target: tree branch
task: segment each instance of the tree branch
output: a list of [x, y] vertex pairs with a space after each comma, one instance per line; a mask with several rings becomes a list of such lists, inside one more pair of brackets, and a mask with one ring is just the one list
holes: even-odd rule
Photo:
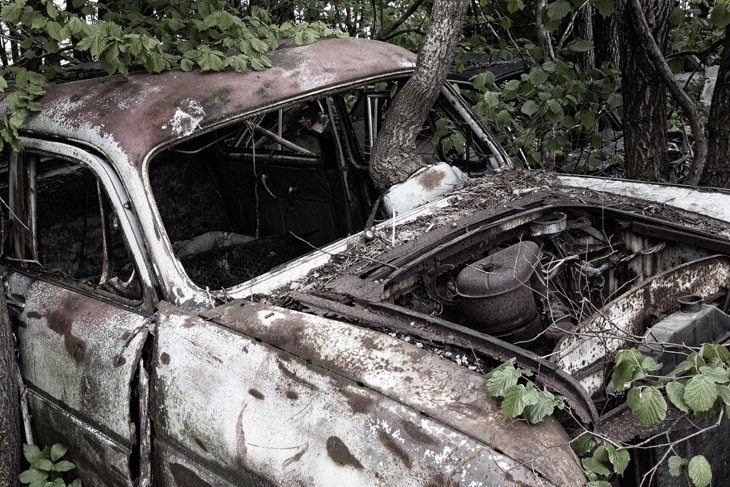
[[[401, 17], [396, 20], [387, 28], [381, 31], [375, 38], [384, 41], [392, 38], [401, 34], [396, 34], [392, 35], [396, 29], [398, 29], [420, 6], [424, 0], [416, 0], [404, 13]], [[401, 33], [405, 33], [407, 31], [401, 31]]]
[[683, 110], [689, 121], [695, 140], [695, 154], [689, 176], [686, 184], [697, 185], [703, 172], [707, 156], [708, 146], [706, 135], [699, 111], [694, 103], [680, 86], [665, 59], [652, 34], [639, 0], [629, 0], [630, 6], [634, 11], [636, 22], [636, 29], [657, 72], [661, 76], [674, 99]]

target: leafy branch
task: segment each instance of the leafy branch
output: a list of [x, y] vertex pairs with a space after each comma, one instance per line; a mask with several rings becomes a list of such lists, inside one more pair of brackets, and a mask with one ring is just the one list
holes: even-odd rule
[[[617, 392], [627, 390], [627, 403], [634, 416], [644, 425], [659, 424], [665, 420], [670, 407], [699, 419], [709, 419], [720, 413], [717, 424], [681, 439], [651, 447], [666, 446], [670, 448], [661, 460], [667, 460], [670, 474], [677, 477], [686, 471], [695, 487], [708, 487], [712, 479], [712, 468], [704, 455], [696, 455], [689, 459], [670, 454], [674, 446], [718, 425], [725, 413], [730, 419], [730, 353], [724, 345], [705, 344], [697, 351], [692, 352], [667, 376], [652, 374], [662, 369], [662, 365], [650, 357], [644, 357], [636, 348], [620, 351], [617, 355], [611, 379]], [[504, 416], [510, 419], [520, 417], [532, 424], [542, 421], [546, 416], [560, 412], [570, 413], [563, 397], [538, 388], [530, 379], [532, 373], [514, 366], [515, 360], [510, 359], [484, 376], [489, 396], [502, 399], [501, 406]], [[604, 479], [614, 474], [623, 475], [630, 461], [629, 449], [644, 448], [646, 442], [636, 445], [627, 445], [597, 433], [586, 431], [571, 442], [571, 447], [581, 459], [581, 464], [589, 480], [586, 487], [611, 487], [610, 483]], [[653, 475], [659, 464], [646, 475]]]
[[14, 80], [14, 91], [6, 97], [5, 106], [0, 108], [0, 151], [7, 142], [16, 151], [20, 150], [18, 129], [26, 118], [42, 108], [36, 100], [45, 93], [43, 86], [47, 81], [66, 79], [68, 66], [80, 63], [79, 56], [97, 63], [107, 75], [119, 74], [126, 79], [131, 70], [142, 69], [150, 73], [158, 73], [175, 68], [183, 70], [219, 71], [229, 68], [241, 73], [248, 69], [261, 70], [271, 67], [271, 62], [265, 54], [279, 47], [279, 39], [291, 37], [298, 45], [309, 44], [323, 37], [346, 35], [319, 22], [273, 25], [267, 10], [251, 6], [249, 15], [243, 15], [228, 2], [221, 0], [174, 2], [170, 0], [155, 0], [148, 2], [125, 2], [123, 9], [113, 2], [102, 3], [80, 0], [72, 1], [73, 11], [59, 9], [52, 0], [40, 0], [31, 3], [26, 0], [13, 0], [4, 4], [0, 12], [3, 22], [12, 28], [9, 37], [19, 48], [21, 59], [0, 70], [0, 93], [9, 88], [9, 81]]
[[76, 467], [74, 463], [63, 459], [68, 450], [63, 444], [55, 444], [50, 448], [45, 448], [42, 450], [38, 447], [34, 445], [24, 445], [23, 450], [24, 455], [30, 466], [27, 470], [23, 471], [18, 477], [22, 484], [27, 484], [32, 487], [81, 487], [81, 480], [77, 478], [71, 482], [67, 484], [64, 479], [64, 475], [69, 472], [73, 471]]

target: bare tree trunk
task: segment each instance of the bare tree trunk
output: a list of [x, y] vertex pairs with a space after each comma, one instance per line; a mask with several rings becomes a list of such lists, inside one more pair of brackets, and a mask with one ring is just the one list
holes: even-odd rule
[[[535, 19], [536, 23], [536, 34], [538, 41], [544, 52], [544, 61], [554, 61], [555, 55], [551, 37], [544, 24], [543, 17], [545, 13], [545, 8], [547, 4], [547, 0], [538, 0], [536, 3]], [[542, 169], [547, 170], [555, 170], [555, 152], [548, 149], [548, 144], [555, 136], [556, 132], [554, 124], [547, 122], [544, 130], [539, 136], [540, 162]]]
[[[576, 23], [576, 36], [587, 41], [594, 42], [593, 16], [594, 10], [590, 3], [586, 3], [580, 10]], [[585, 52], [579, 53], [578, 58], [580, 63], [584, 70], [594, 69], [596, 65], [596, 54], [594, 49], [590, 50]]]
[[555, 55], [550, 36], [544, 24], [543, 17], [548, 1], [546, 0], [537, 0], [535, 5], [536, 35], [540, 46], [543, 50], [545, 60], [555, 60]]
[[15, 354], [15, 345], [9, 322], [8, 313], [4, 292], [0, 291], [0, 487], [14, 486], [18, 485], [17, 477], [20, 472], [21, 450], [21, 438], [19, 402], [19, 389], [17, 381], [17, 370]]
[[716, 83], [713, 94], [707, 126], [708, 134], [708, 151], [706, 165], [699, 183], [706, 186], [730, 187], [730, 25], [725, 30], [725, 37], [723, 45], [723, 50]]
[[595, 17], [594, 22], [595, 60], [597, 66], [600, 66], [607, 61], [612, 67], [620, 68], [620, 53], [619, 30], [619, 25], [621, 21], [621, 14], [623, 7], [623, 0], [615, 0], [614, 14], [605, 18], [600, 15]]
[[[628, 177], [655, 181], [666, 179], [668, 171], [668, 160], [666, 126], [666, 85], [651, 56], [645, 40], [641, 36], [640, 21], [637, 17], [637, 11], [628, 4], [623, 8], [622, 17], [621, 68], [624, 73], [622, 87], [624, 106], [625, 161]], [[666, 45], [668, 30], [668, 16], [674, 4], [673, 0], [644, 0], [639, 10], [642, 10], [648, 24], [649, 33], [662, 51]]]
[[433, 104], [439, 95], [440, 89], [449, 71], [469, 3], [469, 0], [435, 0], [431, 15], [431, 23], [418, 55], [416, 70], [413, 76], [399, 92], [387, 113], [382, 130], [378, 136], [372, 151], [369, 170], [372, 179], [378, 189], [383, 191], [395, 184], [403, 181], [423, 165], [423, 161], [416, 155], [416, 138]]
[[[630, 0], [631, 11], [633, 15], [636, 29], [640, 39], [643, 43], [649, 60], [653, 68], [659, 75], [677, 103], [682, 109], [690, 124], [695, 141], [693, 163], [686, 183], [693, 185], [698, 184], [705, 165], [708, 150], [706, 133], [699, 110], [694, 102], [680, 85], [664, 58], [663, 50], [651, 35], [651, 26], [645, 14], [642, 10], [647, 4], [642, 5], [638, 0]], [[674, 2], [668, 0], [667, 4], [659, 7], [666, 9], [666, 17], [662, 9], [662, 18], [658, 17], [659, 11], [650, 12], [657, 15], [654, 19], [657, 23], [663, 19], [665, 32], [668, 31], [668, 13], [673, 7]]]

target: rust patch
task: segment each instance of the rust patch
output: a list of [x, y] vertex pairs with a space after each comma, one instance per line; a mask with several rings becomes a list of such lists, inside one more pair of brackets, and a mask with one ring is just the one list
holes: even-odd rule
[[125, 331], [122, 335], [122, 340], [126, 341], [130, 338], [131, 334], [129, 331]]
[[160, 361], [164, 364], [166, 365], [170, 363], [170, 356], [168, 353], [164, 352], [160, 355]]
[[190, 328], [196, 325], [196, 321], [194, 318], [186, 317], [184, 322], [183, 325], [184, 328]]
[[35, 318], [46, 318], [48, 329], [64, 337], [64, 345], [67, 351], [77, 363], [83, 361], [86, 350], [86, 343], [78, 337], [72, 334], [73, 320], [75, 316], [74, 311], [80, 308], [81, 304], [79, 297], [72, 297], [66, 300], [61, 308], [51, 311], [44, 315], [36, 312], [29, 312], [27, 316]]
[[435, 445], [439, 442], [436, 439], [424, 432], [424, 430], [417, 425], [404, 419], [401, 423], [401, 427], [404, 432], [412, 439], [420, 443], [427, 445]]
[[344, 466], [350, 466], [358, 470], [362, 470], [363, 466], [356, 457], [353, 456], [349, 449], [339, 437], [335, 436], [332, 436], [327, 439], [326, 448], [329, 456], [337, 465]]
[[303, 379], [298, 376], [293, 372], [287, 368], [279, 360], [278, 367], [283, 374], [288, 378], [293, 381], [301, 385], [314, 391], [318, 391], [319, 389], [317, 386]]
[[204, 443], [198, 438], [196, 438], [198, 437], [194, 438], [195, 443], [204, 451], [208, 454], [208, 450]]
[[210, 485], [198, 476], [195, 472], [184, 466], [176, 463], [172, 464], [168, 464], [168, 467], [175, 483], [175, 485], [182, 487], [210, 487]]
[[349, 389], [343, 389], [342, 391], [343, 395], [347, 398], [347, 402], [354, 413], [368, 413], [373, 410], [375, 402], [373, 398], [363, 394], [358, 393]]
[[117, 368], [123, 366], [125, 363], [126, 365], [126, 360], [123, 356], [119, 355], [114, 359], [114, 367]]
[[396, 440], [389, 435], [383, 430], [379, 430], [378, 435], [379, 439], [388, 450], [395, 456], [402, 461], [405, 466], [409, 469], [412, 467], [412, 461], [404, 449], [398, 444]]
[[286, 392], [286, 397], [292, 400], [297, 400], [299, 396], [298, 395], [296, 392], [290, 390]]
[[27, 317], [33, 319], [39, 319], [43, 318], [43, 314], [42, 316], [40, 313], [33, 311], [27, 313]]
[[309, 444], [305, 444], [303, 449], [293, 456], [283, 462], [282, 466], [284, 469], [286, 468], [293, 463], [295, 463], [299, 461], [307, 451], [309, 446]]
[[262, 400], [265, 398], [264, 394], [255, 389], [249, 389], [248, 392], [249, 394], [257, 399]]
[[447, 175], [443, 173], [432, 169], [427, 169], [415, 178], [416, 182], [427, 191], [433, 190], [439, 187], [441, 183], [446, 176]]
[[243, 414], [246, 408], [246, 405], [244, 405], [238, 418], [236, 426], [236, 450], [237, 456], [241, 463], [241, 464], [245, 464], [247, 456], [247, 451], [245, 435], [243, 429]]

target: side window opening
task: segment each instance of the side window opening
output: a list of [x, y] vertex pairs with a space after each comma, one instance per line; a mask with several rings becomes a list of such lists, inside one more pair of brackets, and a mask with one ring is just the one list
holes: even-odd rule
[[19, 211], [27, 216], [30, 223], [27, 230], [21, 225], [15, 225], [14, 232], [33, 234], [27, 239], [31, 244], [22, 263], [35, 260], [49, 278], [70, 282], [131, 301], [139, 301], [142, 297], [142, 286], [129, 250], [118, 218], [104, 190], [93, 172], [85, 166], [60, 159], [25, 153], [21, 156], [30, 176], [28, 183], [35, 198], [27, 198], [30, 211]]
[[[189, 278], [200, 288], [218, 290], [241, 284], [314, 249], [361, 230], [365, 225], [377, 196], [369, 177], [367, 163], [372, 145], [401, 82], [393, 81], [364, 86], [293, 104], [257, 114], [225, 128], [183, 142], [159, 153], [150, 161], [148, 175], [157, 208], [176, 256]], [[443, 120], [459, 115], [449, 109], [449, 101], [443, 98], [432, 112], [417, 140], [419, 154], [428, 162], [448, 161], [473, 167], [486, 165], [483, 149], [471, 134], [469, 124]]]

